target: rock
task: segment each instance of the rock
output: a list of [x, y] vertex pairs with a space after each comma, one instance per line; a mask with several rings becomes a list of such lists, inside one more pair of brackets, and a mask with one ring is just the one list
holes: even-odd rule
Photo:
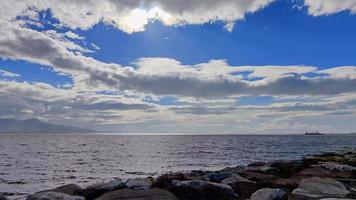
[[96, 199], [97, 200], [178, 200], [171, 192], [161, 189], [153, 188], [155, 189], [141, 190], [123, 189], [107, 193]]
[[250, 200], [278, 200], [283, 199], [286, 193], [283, 189], [278, 189], [264, 188], [257, 191], [251, 195]]
[[77, 185], [73, 184], [69, 184], [65, 185], [58, 187], [54, 189], [43, 191], [41, 192], [57, 192], [66, 194], [71, 195], [75, 195], [77, 191], [80, 191], [81, 189], [81, 187]]
[[248, 171], [259, 172], [270, 174], [276, 173], [277, 169], [268, 165], [263, 165], [261, 166], [249, 166], [245, 169]]
[[164, 188], [168, 187], [172, 185], [172, 180], [187, 180], [187, 177], [182, 173], [167, 173], [169, 174], [164, 174], [158, 177], [154, 182], [153, 187]]
[[350, 165], [344, 165], [336, 163], [330, 162], [326, 162], [319, 165], [321, 166], [321, 167], [330, 171], [335, 171], [346, 172], [350, 173], [354, 171], [356, 171], [356, 167], [348, 166]]
[[72, 196], [67, 194], [56, 192], [39, 192], [41, 193], [32, 194], [34, 195], [30, 195], [25, 199], [28, 200], [85, 200], [85, 198], [84, 197], [76, 196]]
[[352, 200], [354, 199], [344, 198], [324, 198], [322, 199], [319, 200]]
[[233, 174], [230, 172], [217, 172], [209, 174], [203, 176], [202, 179], [202, 180], [206, 181], [217, 182], [219, 183], [225, 179], [231, 176]]
[[244, 178], [237, 174], [234, 174], [229, 177], [223, 180], [221, 183], [228, 185], [230, 185], [239, 196], [239, 197], [244, 198], [248, 198], [257, 190], [257, 186], [256, 182], [248, 180], [249, 179]]
[[245, 171], [246, 171], [246, 166], [240, 165], [239, 166], [231, 167], [227, 167], [219, 171], [220, 172], [236, 173], [241, 173]]
[[0, 200], [8, 200], [8, 198], [6, 196], [0, 195]]
[[341, 198], [345, 197], [350, 193], [342, 183], [333, 179], [329, 178], [310, 178], [306, 179], [302, 179], [297, 189], [293, 190], [293, 191], [290, 197], [291, 200], [317, 199], [326, 198]]
[[281, 178], [275, 178], [277, 179], [263, 180], [265, 181], [260, 183], [260, 185], [267, 187], [274, 188], [282, 188], [293, 189], [297, 188], [300, 181], [300, 179], [298, 178], [287, 178], [289, 179]]
[[288, 178], [294, 175], [304, 169], [305, 166], [303, 161], [299, 160], [295, 160], [287, 161], [283, 160], [279, 160], [271, 163], [270, 166], [276, 168], [277, 170], [278, 176], [284, 178]]
[[223, 184], [198, 180], [191, 180], [189, 181], [173, 181], [173, 186], [169, 190], [175, 194], [179, 199], [184, 200], [236, 200], [238, 196], [234, 190], [228, 185]]
[[260, 173], [248, 171], [246, 171], [240, 174], [240, 175], [245, 178], [252, 181], [256, 182], [258, 187], [270, 187], [266, 184], [271, 184], [269, 183], [273, 180], [275, 180], [279, 177], [273, 175]]
[[298, 177], [321, 177], [340, 178], [352, 178], [353, 176], [352, 174], [347, 172], [333, 171], [328, 170], [321, 167], [315, 166], [304, 170], [303, 170], [295, 175]]
[[141, 190], [145, 190], [151, 188], [151, 187], [153, 184], [153, 179], [151, 178], [133, 178], [135, 179], [130, 179], [125, 183], [126, 187], [130, 189]]
[[100, 183], [89, 186], [84, 189], [75, 192], [77, 195], [84, 196], [86, 200], [92, 200], [100, 196], [105, 193], [110, 192], [114, 190], [119, 189], [124, 187], [124, 184], [121, 179], [116, 179], [106, 183]]

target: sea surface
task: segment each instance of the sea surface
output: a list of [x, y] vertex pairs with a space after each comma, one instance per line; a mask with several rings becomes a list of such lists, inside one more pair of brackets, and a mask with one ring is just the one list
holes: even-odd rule
[[97, 182], [110, 180], [116, 177], [127, 179], [131, 177], [148, 176], [156, 176], [165, 172], [196, 170], [218, 170], [225, 167], [246, 164], [256, 161], [266, 161], [282, 159], [296, 159], [304, 156], [322, 152], [347, 150], [356, 148], [356, 135], [333, 135], [311, 136], [300, 135], [268, 136], [186, 136], [181, 135], [171, 136], [158, 135], [154, 136], [139, 136], [91, 134], [0, 134], [0, 193], [10, 193], [12, 199], [21, 199], [27, 194], [69, 183], [76, 183], [83, 187]]

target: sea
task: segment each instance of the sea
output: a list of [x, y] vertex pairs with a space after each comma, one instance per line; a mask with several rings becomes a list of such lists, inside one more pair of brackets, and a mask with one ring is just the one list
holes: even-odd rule
[[322, 152], [332, 152], [356, 149], [356, 135], [324, 135], [316, 136], [294, 135], [156, 135], [77, 134], [59, 134], [9, 133], [0, 135], [0, 193], [6, 193], [12, 199], [23, 199], [27, 194], [56, 187], [65, 184], [74, 183], [83, 187], [100, 182], [108, 181], [114, 178], [120, 178], [124, 180], [134, 177], [140, 177], [157, 176], [163, 173], [170, 172], [197, 170], [217, 170], [227, 167], [248, 164], [257, 161], [269, 161], [283, 159], [296, 159]]

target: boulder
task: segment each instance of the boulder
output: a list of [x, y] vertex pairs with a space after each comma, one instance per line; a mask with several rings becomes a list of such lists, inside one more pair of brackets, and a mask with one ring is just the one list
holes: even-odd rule
[[293, 189], [297, 188], [300, 181], [300, 179], [298, 178], [276, 178], [274, 179], [264, 180], [264, 182], [261, 182], [260, 185], [262, 185], [266, 187], [275, 188], [282, 188]]
[[322, 199], [319, 200], [353, 200], [355, 199], [345, 198], [324, 198]]
[[133, 179], [129, 179], [125, 184], [126, 187], [130, 189], [141, 190], [145, 190], [151, 188], [153, 184], [153, 179], [151, 178], [135, 178]]
[[8, 198], [6, 196], [0, 195], [0, 200], [8, 200]]
[[187, 181], [173, 181], [173, 186], [168, 189], [175, 194], [179, 199], [184, 200], [236, 200], [238, 196], [234, 190], [228, 185], [217, 183], [205, 181], [197, 180], [191, 180]]
[[77, 191], [80, 191], [81, 189], [81, 187], [77, 185], [73, 184], [69, 184], [65, 185], [58, 187], [57, 188], [44, 191], [41, 192], [57, 192], [66, 194], [71, 195], [75, 195]]
[[28, 200], [85, 200], [85, 198], [83, 197], [77, 196], [73, 196], [66, 194], [57, 192], [53, 192], [49, 191], [50, 192], [42, 192], [31, 195], [30, 195], [25, 199]]
[[336, 171], [331, 171], [323, 168], [319, 166], [316, 166], [303, 170], [295, 175], [298, 177], [303, 177], [301, 178], [308, 177], [321, 177], [340, 178], [351, 178], [353, 177], [352, 173]]
[[172, 180], [187, 180], [187, 177], [182, 173], [168, 173], [166, 174], [160, 175], [159, 177], [154, 180], [154, 182], [153, 187], [164, 188], [166, 188], [172, 185]]
[[214, 172], [216, 173], [211, 173], [203, 176], [202, 179], [202, 180], [206, 181], [217, 182], [219, 183], [225, 179], [231, 176], [233, 174], [230, 172]]
[[326, 198], [344, 198], [350, 193], [342, 183], [333, 179], [329, 178], [320, 178], [316, 177], [318, 178], [310, 178], [301, 180], [301, 181], [297, 189], [293, 190], [293, 191], [290, 197], [291, 200], [317, 199]]
[[299, 160], [290, 160], [292, 161], [284, 160], [276, 160], [278, 161], [274, 161], [269, 165], [272, 167], [276, 168], [277, 170], [278, 176], [284, 178], [288, 178], [294, 175], [300, 171], [304, 169], [305, 165], [303, 161]]
[[96, 199], [97, 200], [177, 200], [179, 199], [170, 192], [166, 190], [155, 188], [153, 189], [141, 190], [123, 189], [114, 191], [107, 193]]
[[122, 181], [121, 179], [116, 179], [106, 183], [100, 183], [89, 186], [84, 189], [79, 190], [75, 192], [77, 195], [84, 196], [86, 200], [92, 200], [100, 196], [105, 193], [113, 191], [117, 189], [123, 188], [125, 185]]
[[246, 172], [241, 173], [241, 176], [248, 179], [249, 180], [256, 182], [258, 187], [269, 187], [268, 184], [270, 184], [271, 181], [277, 179], [278, 177], [273, 175], [260, 173], [248, 171], [244, 171]]
[[251, 195], [250, 200], [279, 200], [283, 199], [286, 193], [283, 189], [278, 189], [264, 188], [257, 191]]
[[242, 198], [248, 198], [257, 190], [257, 186], [256, 182], [248, 180], [249, 179], [244, 178], [237, 174], [234, 174], [229, 177], [223, 180], [221, 183], [228, 185], [230, 185], [238, 195]]

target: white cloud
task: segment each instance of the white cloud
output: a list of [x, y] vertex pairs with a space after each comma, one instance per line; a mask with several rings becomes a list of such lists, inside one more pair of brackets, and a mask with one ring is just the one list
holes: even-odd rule
[[0, 70], [0, 76], [9, 78], [13, 78], [20, 77], [20, 75], [15, 73], [10, 72], [5, 70]]
[[348, 11], [352, 13], [352, 14], [356, 13], [356, 1], [354, 0], [304, 0], [304, 5], [308, 7], [308, 12], [309, 14], [314, 16], [327, 15], [337, 13], [343, 11]]
[[35, 11], [38, 11], [50, 9], [55, 18], [59, 19], [62, 24], [73, 29], [78, 28], [87, 29], [101, 21], [111, 24], [128, 33], [143, 31], [148, 23], [153, 20], [158, 20], [167, 25], [198, 24], [211, 23], [209, 22], [220, 21], [226, 23], [225, 29], [231, 31], [235, 21], [243, 19], [247, 13], [253, 13], [263, 8], [274, 0], [221, 0], [223, 1], [207, 0], [203, 1], [199, 0], [186, 0], [182, 1], [166, 0], [148, 0], [144, 1], [138, 0], [133, 0], [129, 1], [123, 0], [104, 0], [100, 1], [92, 0], [83, 1], [79, 0], [64, 0], [60, 1], [54, 0], [26, 0], [20, 1], [4, 0], [0, 2], [0, 18], [10, 20], [23, 15], [27, 16], [34, 22], [37, 16]]

